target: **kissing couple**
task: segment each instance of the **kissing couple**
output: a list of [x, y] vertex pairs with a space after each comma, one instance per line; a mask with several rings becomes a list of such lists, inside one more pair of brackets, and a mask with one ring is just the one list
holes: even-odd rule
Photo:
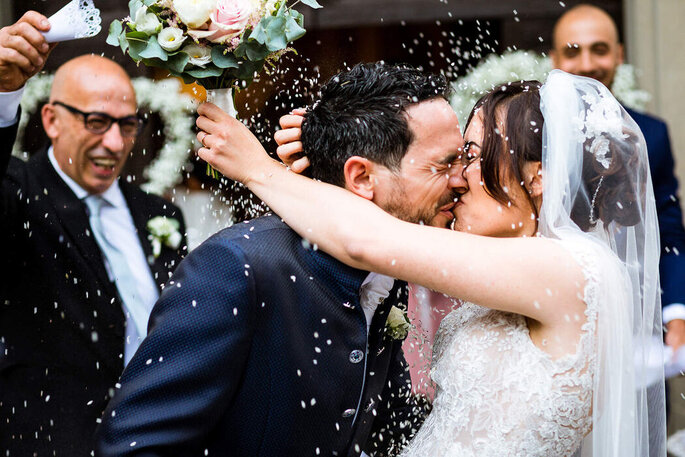
[[[310, 179], [271, 159], [250, 130], [212, 104], [199, 107], [199, 155], [226, 176], [243, 183], [277, 213], [221, 231], [184, 259], [153, 310], [148, 336], [124, 372], [120, 388], [105, 413], [99, 432], [99, 455], [385, 455], [399, 451], [402, 456], [626, 456], [665, 455], [664, 382], [646, 385], [647, 342], [661, 334], [656, 212], [644, 140], [636, 124], [600, 82], [554, 70], [546, 82], [524, 81], [500, 85], [477, 101], [462, 137], [456, 116], [447, 103], [445, 79], [402, 66], [366, 63], [336, 76], [321, 89], [320, 100], [280, 136], [285, 160], [291, 164], [301, 149], [306, 155]], [[427, 419], [409, 393], [410, 381], [398, 341], [386, 329], [387, 316], [403, 299], [404, 284], [392, 278], [419, 284], [458, 299], [462, 304], [444, 319], [435, 339], [431, 375], [437, 391]]]

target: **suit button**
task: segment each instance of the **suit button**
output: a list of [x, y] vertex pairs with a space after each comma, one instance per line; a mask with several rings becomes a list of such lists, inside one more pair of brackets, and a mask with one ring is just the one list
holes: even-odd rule
[[364, 357], [364, 353], [360, 350], [355, 350], [350, 353], [349, 359], [351, 363], [358, 363], [362, 361]]
[[355, 415], [356, 411], [355, 409], [347, 409], [342, 413], [342, 417], [347, 418], [351, 417]]

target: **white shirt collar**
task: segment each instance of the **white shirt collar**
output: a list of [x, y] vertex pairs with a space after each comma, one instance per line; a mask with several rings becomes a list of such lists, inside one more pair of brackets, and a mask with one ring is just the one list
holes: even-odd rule
[[[60, 167], [54, 155], [53, 147], [51, 145], [48, 151], [48, 158], [53, 167], [60, 177], [69, 187], [73, 191], [77, 198], [81, 200], [87, 197], [90, 194], [64, 172]], [[113, 206], [119, 208], [125, 208], [127, 207], [123, 193], [122, 194], [117, 178], [107, 190], [100, 195], [104, 199]]]

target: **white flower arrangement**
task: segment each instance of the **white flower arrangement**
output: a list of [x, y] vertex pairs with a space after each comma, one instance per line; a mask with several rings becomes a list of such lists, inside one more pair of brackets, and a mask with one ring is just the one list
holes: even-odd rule
[[[174, 78], [157, 81], [146, 78], [134, 78], [133, 83], [137, 99], [140, 107], [158, 113], [164, 125], [165, 143], [157, 156], [143, 172], [148, 181], [141, 186], [146, 192], [162, 195], [181, 182], [183, 177], [182, 171], [194, 146], [195, 139], [194, 126], [194, 112], [197, 104], [193, 98], [180, 92], [180, 82]], [[40, 104], [48, 100], [54, 75], [44, 74], [35, 76], [27, 84], [21, 101], [22, 115], [19, 124], [19, 130], [12, 155], [28, 160], [28, 152], [21, 150], [22, 139], [31, 114], [39, 108]], [[168, 94], [178, 94], [173, 97]]]
[[158, 216], [149, 220], [146, 227], [149, 232], [148, 239], [152, 242], [153, 254], [155, 258], [159, 257], [163, 245], [173, 249], [178, 249], [182, 240], [182, 236], [179, 231], [180, 223], [176, 219], [163, 216]]
[[[552, 67], [551, 59], [543, 55], [530, 51], [516, 51], [498, 55], [494, 54], [489, 56], [465, 75], [452, 82], [453, 94], [450, 99], [450, 103], [457, 115], [461, 124], [464, 128], [471, 110], [479, 98], [499, 84], [512, 81], [529, 80], [537, 80], [544, 83]], [[625, 106], [640, 111], [644, 110], [646, 104], [650, 99], [650, 95], [645, 91], [637, 88], [635, 70], [632, 65], [625, 64], [618, 66], [611, 89], [614, 94]]]
[[393, 339], [402, 340], [406, 338], [411, 327], [411, 325], [408, 320], [406, 313], [396, 306], [392, 306], [389, 312], [386, 322], [386, 334]]

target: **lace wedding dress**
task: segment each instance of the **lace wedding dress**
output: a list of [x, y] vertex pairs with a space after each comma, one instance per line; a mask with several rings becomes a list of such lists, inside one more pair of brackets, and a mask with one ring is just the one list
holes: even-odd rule
[[401, 454], [405, 457], [423, 456], [486, 457], [518, 456], [522, 457], [545, 456], [572, 456], [592, 427], [593, 370], [595, 354], [595, 333], [601, 272], [596, 249], [583, 242], [561, 241], [582, 267], [585, 277], [584, 300], [587, 306], [576, 352], [556, 359], [533, 344], [524, 316], [489, 309], [467, 302], [444, 318], [436, 337], [433, 359], [432, 378], [436, 386], [436, 396], [431, 413], [413, 440]]

